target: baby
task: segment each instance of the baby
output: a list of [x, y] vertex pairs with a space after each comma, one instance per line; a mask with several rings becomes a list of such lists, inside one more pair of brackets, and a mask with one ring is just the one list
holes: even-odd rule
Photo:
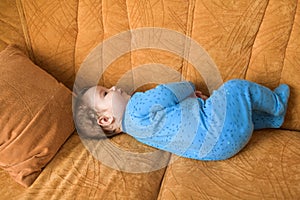
[[289, 96], [289, 87], [283, 83], [273, 91], [261, 85], [249, 81], [235, 79], [225, 83], [208, 98], [199, 91], [195, 91], [195, 86], [190, 82], [177, 82], [159, 85], [155, 88], [144, 92], [137, 92], [132, 97], [120, 89], [113, 87], [109, 89], [99, 86], [92, 87], [84, 90], [78, 95], [75, 107], [74, 117], [77, 130], [82, 137], [101, 139], [125, 132], [144, 144], [185, 157], [200, 160], [222, 160], [227, 159], [235, 155], [248, 143], [254, 130], [266, 128], [278, 128], [283, 124]]

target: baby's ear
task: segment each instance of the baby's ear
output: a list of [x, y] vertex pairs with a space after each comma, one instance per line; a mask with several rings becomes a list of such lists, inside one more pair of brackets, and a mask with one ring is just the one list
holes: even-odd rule
[[111, 115], [103, 115], [99, 117], [98, 116], [97, 123], [101, 126], [105, 126], [103, 127], [111, 125], [114, 121], [114, 117]]

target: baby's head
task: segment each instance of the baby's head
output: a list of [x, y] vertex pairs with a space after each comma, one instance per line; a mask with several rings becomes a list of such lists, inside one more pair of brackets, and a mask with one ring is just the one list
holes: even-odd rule
[[[127, 104], [130, 98], [130, 95], [120, 89], [115, 87], [115, 86], [109, 89], [101, 86], [95, 86], [90, 88], [82, 90], [77, 96], [75, 105], [74, 110], [74, 114], [75, 124], [78, 131], [82, 137], [88, 138], [101, 139], [106, 137], [110, 137], [122, 132], [122, 118]], [[103, 130], [106, 133], [103, 136]]]

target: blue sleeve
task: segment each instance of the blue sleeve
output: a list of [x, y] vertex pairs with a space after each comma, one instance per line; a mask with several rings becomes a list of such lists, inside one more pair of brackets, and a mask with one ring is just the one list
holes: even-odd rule
[[166, 84], [159, 85], [155, 88], [147, 91], [143, 93], [143, 92], [136, 93], [131, 99], [134, 103], [133, 107], [134, 111], [134, 113], [141, 115], [146, 115], [152, 112], [166, 108], [174, 105], [177, 104], [191, 95], [195, 90], [195, 86], [190, 82], [185, 82], [187, 81], [183, 82], [177, 82]]
[[195, 92], [195, 87], [193, 83], [192, 82], [188, 82], [184, 81], [186, 82], [177, 82], [166, 84], [161, 85], [161, 86], [166, 88], [170, 90], [172, 94], [170, 95], [174, 95], [176, 97], [177, 101], [174, 103], [178, 103], [190, 96], [191, 94]]

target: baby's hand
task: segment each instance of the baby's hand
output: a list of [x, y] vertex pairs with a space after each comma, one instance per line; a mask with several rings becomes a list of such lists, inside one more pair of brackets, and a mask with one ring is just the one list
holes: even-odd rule
[[200, 91], [195, 91], [194, 94], [196, 98], [200, 98], [204, 100], [208, 99], [208, 96], [207, 96], [201, 93], [203, 92]]

